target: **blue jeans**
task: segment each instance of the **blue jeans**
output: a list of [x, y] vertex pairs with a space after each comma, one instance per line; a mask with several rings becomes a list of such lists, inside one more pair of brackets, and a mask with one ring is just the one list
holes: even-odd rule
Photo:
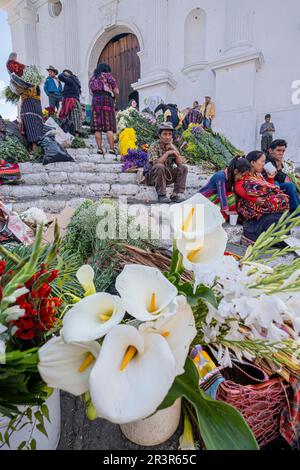
[[279, 185], [282, 191], [286, 193], [289, 196], [290, 200], [290, 208], [291, 212], [293, 212], [299, 207], [300, 203], [300, 199], [299, 194], [297, 188], [294, 183], [280, 183]]

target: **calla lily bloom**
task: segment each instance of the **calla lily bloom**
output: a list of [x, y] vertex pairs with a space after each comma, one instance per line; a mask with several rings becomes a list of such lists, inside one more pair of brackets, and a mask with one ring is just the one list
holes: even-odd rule
[[204, 235], [204, 240], [199, 239], [194, 241], [188, 240], [184, 238], [177, 240], [177, 247], [183, 258], [183, 266], [190, 271], [201, 272], [209, 272], [214, 271], [222, 259], [227, 245], [228, 237], [222, 226], [218, 226], [215, 231]]
[[116, 289], [122, 298], [123, 304], [127, 312], [133, 317], [141, 321], [151, 321], [161, 316], [167, 316], [176, 313], [176, 303], [174, 302], [178, 293], [176, 287], [166, 279], [159, 269], [137, 265], [127, 265], [122, 272], [116, 279]]
[[184, 367], [189, 351], [190, 346], [197, 333], [194, 316], [191, 308], [187, 302], [185, 296], [181, 296], [176, 299], [178, 306], [177, 312], [174, 316], [166, 318], [162, 317], [155, 321], [142, 324], [139, 329], [144, 332], [152, 332], [160, 334], [165, 338], [174, 356], [176, 364], [176, 368], [175, 370], [176, 376], [184, 374]]
[[82, 286], [85, 292], [85, 296], [88, 296], [96, 293], [96, 291], [94, 283], [94, 278], [95, 274], [93, 268], [89, 265], [83, 265], [77, 272], [76, 276], [78, 281]]
[[63, 320], [63, 324], [62, 335], [66, 343], [91, 341], [99, 339], [103, 337], [115, 326], [121, 322], [125, 314], [125, 310], [122, 305], [120, 297], [111, 295], [107, 293], [97, 293], [81, 300], [67, 312]]
[[118, 325], [106, 336], [102, 345], [100, 354], [91, 373], [89, 382], [92, 401], [97, 411], [98, 415], [116, 424], [125, 424], [146, 418], [153, 414], [165, 398], [175, 379], [175, 360], [169, 346], [164, 337], [158, 334], [141, 332], [129, 325]]
[[170, 210], [171, 214], [171, 224], [174, 230], [175, 239], [180, 239], [184, 238], [188, 240], [201, 240], [204, 236], [212, 233], [225, 222], [223, 217], [219, 208], [208, 199], [199, 193], [180, 204], [173, 205]]
[[55, 337], [46, 343], [39, 351], [39, 360], [38, 369], [42, 378], [48, 387], [56, 388], [70, 393], [76, 396], [79, 396], [88, 391], [88, 382], [91, 371], [100, 350], [100, 346], [97, 342], [66, 344], [61, 337]]

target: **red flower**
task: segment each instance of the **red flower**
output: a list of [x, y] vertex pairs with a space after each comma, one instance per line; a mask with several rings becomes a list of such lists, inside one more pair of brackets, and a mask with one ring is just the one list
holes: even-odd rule
[[51, 294], [52, 290], [51, 286], [45, 283], [44, 282], [40, 288], [39, 287], [38, 293], [38, 297], [41, 299], [46, 298]]
[[57, 280], [58, 274], [59, 276], [59, 271], [57, 270], [55, 270], [51, 272], [49, 277], [47, 281], [49, 283], [53, 282], [56, 278]]

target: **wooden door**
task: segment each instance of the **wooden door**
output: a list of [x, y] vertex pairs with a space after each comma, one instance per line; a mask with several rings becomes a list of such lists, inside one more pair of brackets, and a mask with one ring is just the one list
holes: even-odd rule
[[105, 47], [100, 57], [99, 62], [104, 62], [109, 64], [112, 70], [112, 73], [116, 79], [119, 85], [120, 95], [117, 101], [117, 109], [120, 110], [127, 108], [130, 96], [134, 91], [131, 85], [136, 82], [137, 82], [140, 77], [140, 61], [137, 54], [140, 50], [138, 41], [135, 35], [131, 34], [122, 34], [112, 39]]

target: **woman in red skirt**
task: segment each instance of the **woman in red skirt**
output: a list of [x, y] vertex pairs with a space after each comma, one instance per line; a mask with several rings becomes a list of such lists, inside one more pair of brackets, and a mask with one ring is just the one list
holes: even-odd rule
[[108, 141], [110, 148], [109, 153], [115, 154], [114, 143], [114, 134], [116, 130], [115, 99], [118, 96], [119, 92], [118, 86], [116, 80], [112, 75], [110, 66], [105, 63], [101, 63], [97, 67], [89, 83], [90, 91], [93, 97], [92, 101], [91, 118], [91, 129], [95, 134], [98, 147], [98, 153], [103, 155], [104, 151], [102, 145], [102, 132], [106, 132]]

